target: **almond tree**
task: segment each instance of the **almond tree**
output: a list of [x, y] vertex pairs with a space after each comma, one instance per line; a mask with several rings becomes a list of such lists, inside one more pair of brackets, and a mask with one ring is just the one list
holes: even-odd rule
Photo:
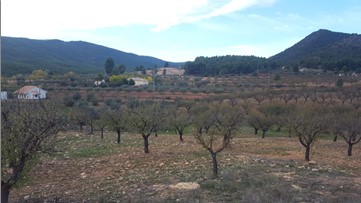
[[97, 120], [95, 120], [95, 126], [97, 126], [100, 130], [101, 137], [103, 140], [104, 136], [104, 132], [105, 128], [110, 124], [108, 124], [109, 120], [107, 116], [107, 109], [100, 109], [99, 112], [99, 116]]
[[1, 198], [1, 202], [8, 202], [8, 199], [10, 191], [25, 174], [25, 169], [29, 167], [28, 163], [40, 152], [46, 151], [50, 149], [48, 145], [49, 141], [56, 135], [65, 123], [65, 119], [61, 113], [60, 104], [56, 104], [38, 100], [40, 101], [13, 102], [15, 101], [7, 102], [2, 101], [1, 122], [1, 187], [2, 191]]
[[125, 107], [124, 107], [117, 110], [110, 110], [105, 113], [105, 114], [109, 128], [113, 130], [117, 133], [117, 144], [120, 144], [121, 140], [121, 133], [125, 131], [127, 128], [127, 127], [129, 120], [129, 115]]
[[69, 113], [69, 120], [73, 122], [79, 126], [79, 130], [82, 131], [83, 131], [84, 126], [87, 124], [88, 116], [86, 107], [81, 106], [81, 107], [72, 108], [72, 109]]
[[164, 111], [161, 106], [161, 102], [153, 102], [150, 101], [146, 102], [138, 102], [129, 106], [128, 110], [130, 118], [129, 123], [130, 127], [137, 133], [141, 134], [144, 141], [144, 152], [149, 154], [149, 138], [152, 133], [156, 133], [159, 125], [163, 122], [164, 116]]
[[352, 114], [353, 110], [350, 106], [342, 105], [334, 105], [331, 109], [332, 116], [331, 114], [332, 119], [330, 119], [330, 122], [329, 129], [334, 135], [333, 142], [336, 142], [338, 138], [338, 130], [340, 127], [340, 121], [344, 120], [342, 119], [344, 115]]
[[334, 121], [335, 119], [334, 125], [332, 125], [333, 131], [335, 134], [343, 138], [348, 145], [348, 150], [347, 154], [348, 156], [352, 156], [352, 152], [353, 146], [361, 141], [361, 119], [357, 112], [349, 112], [346, 114], [345, 112], [344, 114], [333, 117]]
[[310, 152], [311, 146], [319, 135], [326, 130], [326, 125], [327, 121], [326, 120], [328, 112], [327, 112], [325, 107], [315, 104], [310, 105], [303, 105], [298, 107], [292, 116], [291, 121], [294, 129], [299, 140], [301, 145], [305, 147], [305, 160], [310, 162]]
[[91, 107], [87, 107], [89, 108], [86, 108], [86, 116], [87, 114], [86, 125], [87, 123], [90, 127], [90, 132], [86, 134], [89, 134], [87, 135], [93, 134], [94, 130], [94, 122], [98, 119], [100, 118], [98, 110], [95, 109]]
[[222, 151], [228, 146], [233, 135], [241, 121], [243, 115], [240, 110], [228, 104], [221, 104], [219, 105], [207, 105], [199, 106], [193, 109], [194, 118], [193, 121], [195, 128], [194, 136], [198, 141], [211, 155], [212, 160], [212, 164], [213, 178], [218, 178], [218, 171], [217, 154]]
[[177, 106], [172, 106], [172, 107], [168, 109], [168, 115], [167, 115], [169, 123], [172, 127], [174, 127], [179, 136], [179, 140], [182, 142], [184, 141], [183, 138], [183, 136], [185, 128], [191, 124], [191, 118], [190, 113], [185, 109], [175, 107]]
[[259, 114], [260, 114], [257, 110], [253, 110], [251, 111], [250, 111], [246, 117], [247, 122], [250, 126], [254, 128], [254, 134], [257, 135], [258, 135], [258, 132], [260, 128], [259, 124], [260, 122], [260, 118]]

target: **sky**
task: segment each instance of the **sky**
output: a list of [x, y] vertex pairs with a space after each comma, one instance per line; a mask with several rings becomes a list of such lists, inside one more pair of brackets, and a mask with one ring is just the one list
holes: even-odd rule
[[229, 0], [69, 0], [1, 0], [1, 36], [22, 37], [33, 39], [58, 39], [66, 41], [85, 41], [127, 52], [155, 57], [172, 62], [192, 61], [198, 56], [245, 55], [253, 55], [263, 57], [270, 57], [293, 45], [311, 33], [320, 29], [327, 29], [332, 31], [350, 33], [361, 33], [361, 0]]

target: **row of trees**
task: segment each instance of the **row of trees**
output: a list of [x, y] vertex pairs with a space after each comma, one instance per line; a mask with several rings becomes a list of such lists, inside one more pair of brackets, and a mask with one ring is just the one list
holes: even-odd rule
[[[228, 144], [230, 139], [242, 128], [249, 126], [253, 128], [256, 135], [262, 130], [262, 138], [265, 138], [269, 130], [273, 127], [279, 131], [284, 130], [290, 137], [295, 136], [305, 148], [305, 160], [310, 161], [310, 152], [311, 146], [320, 135], [327, 135], [337, 137], [342, 137], [348, 145], [348, 156], [352, 156], [352, 146], [360, 142], [361, 136], [361, 113], [351, 105], [336, 105], [332, 106], [315, 103], [298, 104], [292, 103], [287, 105], [278, 102], [266, 103], [259, 105], [248, 100], [225, 100], [222, 102], [200, 102], [196, 103], [192, 102], [179, 101], [175, 104], [156, 102], [140, 102], [134, 100], [116, 109], [103, 109], [98, 118], [94, 118], [94, 120], [100, 119], [102, 122], [96, 122], [100, 130], [106, 127], [110, 130], [114, 130], [118, 134], [117, 142], [120, 143], [120, 132], [131, 131], [141, 135], [144, 140], [144, 152], [149, 154], [149, 138], [151, 134], [157, 135], [159, 130], [173, 128], [179, 136], [180, 141], [184, 140], [183, 135], [185, 130], [189, 125], [193, 129], [192, 133], [202, 146], [210, 152], [216, 164], [216, 154], [223, 150]], [[79, 115], [72, 117], [77, 119], [75, 123], [84, 125], [94, 123], [89, 115], [81, 116], [81, 111]], [[85, 118], [81, 123], [79, 118]], [[216, 171], [213, 176], [217, 176]]]
[[192, 129], [191, 134], [205, 150], [209, 151], [212, 161], [213, 177], [218, 178], [218, 171], [217, 154], [221, 152], [227, 147], [234, 136], [238, 136], [241, 129], [250, 126], [255, 129], [255, 135], [260, 129], [264, 138], [271, 127], [275, 127], [279, 130], [286, 130], [291, 137], [296, 137], [305, 149], [305, 160], [310, 161], [310, 150], [312, 145], [321, 135], [342, 137], [348, 145], [348, 155], [352, 156], [352, 147], [361, 141], [361, 112], [348, 105], [328, 106], [314, 103], [304, 104], [283, 104], [275, 102], [258, 105], [256, 103], [238, 102], [230, 100], [221, 100], [217, 102], [203, 102], [179, 101], [175, 103], [169, 103], [158, 101], [144, 101], [130, 100], [125, 104], [121, 104], [115, 108], [111, 106], [100, 107], [78, 106], [68, 107], [64, 114], [60, 104], [49, 101], [23, 102], [3, 102], [1, 115], [2, 151], [2, 192], [5, 203], [12, 187], [20, 180], [28, 165], [40, 151], [46, 151], [51, 149], [50, 140], [65, 126], [70, 127], [75, 124], [82, 130], [84, 126], [89, 126], [89, 134], [94, 133], [95, 128], [99, 129], [103, 138], [105, 129], [113, 131], [117, 134], [117, 143], [121, 143], [121, 133], [126, 132], [131, 132], [142, 137], [144, 144], [144, 152], [149, 153], [149, 140], [152, 135], [158, 136], [159, 131], [166, 129], [174, 129], [179, 136], [180, 141], [184, 140], [183, 134], [186, 128]]

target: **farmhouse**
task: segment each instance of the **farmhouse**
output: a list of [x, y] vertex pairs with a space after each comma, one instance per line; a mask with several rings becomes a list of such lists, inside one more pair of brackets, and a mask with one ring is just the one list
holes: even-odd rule
[[22, 99], [45, 99], [47, 91], [44, 90], [36, 86], [25, 86], [14, 92], [15, 98]]
[[1, 95], [0, 100], [6, 100], [7, 98], [7, 91], [1, 91], [1, 94], [0, 97]]
[[148, 80], [141, 78], [137, 78], [139, 77], [135, 78], [129, 78], [132, 79], [135, 83], [134, 87], [135, 86], [148, 85], [149, 84]]
[[159, 68], [157, 74], [158, 75], [163, 75], [163, 71], [165, 70], [166, 75], [171, 75], [180, 76], [184, 75], [185, 70], [183, 69], [182, 69], [175, 67], [167, 67], [165, 68]]

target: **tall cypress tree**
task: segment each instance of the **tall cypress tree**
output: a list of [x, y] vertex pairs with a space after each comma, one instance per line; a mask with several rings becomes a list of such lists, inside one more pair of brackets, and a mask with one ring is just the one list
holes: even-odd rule
[[110, 57], [106, 59], [105, 66], [105, 70], [107, 75], [110, 75], [111, 74], [114, 67], [115, 66], [114, 61], [114, 60]]

